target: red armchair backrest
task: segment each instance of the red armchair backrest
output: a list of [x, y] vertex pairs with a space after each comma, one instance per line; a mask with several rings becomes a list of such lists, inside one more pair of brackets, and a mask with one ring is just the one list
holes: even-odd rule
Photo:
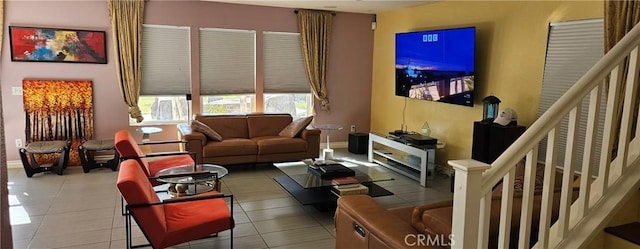
[[134, 158], [139, 164], [143, 166], [143, 172], [146, 176], [150, 176], [149, 163], [145, 158], [141, 158], [145, 155], [141, 150], [137, 144], [137, 142], [130, 133], [129, 131], [125, 130], [121, 130], [117, 132], [116, 131], [114, 145], [119, 154], [121, 158]]
[[[126, 160], [121, 163], [117, 182], [117, 186], [122, 196], [128, 205], [134, 205], [156, 203], [160, 201], [157, 195], [147, 177], [136, 160]], [[131, 215], [135, 218], [138, 225], [147, 236], [150, 241], [154, 244], [160, 243], [167, 232], [167, 226], [165, 218], [165, 214], [163, 206], [159, 205], [137, 208], [130, 209]]]

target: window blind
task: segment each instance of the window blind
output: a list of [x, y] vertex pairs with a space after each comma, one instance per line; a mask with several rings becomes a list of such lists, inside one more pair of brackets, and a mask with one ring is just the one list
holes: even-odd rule
[[144, 25], [142, 36], [142, 73], [140, 95], [184, 95], [191, 92], [190, 87], [190, 31], [189, 27], [183, 27], [152, 25]]
[[255, 31], [242, 30], [200, 28], [200, 88], [201, 95], [242, 94], [255, 93]]
[[[548, 38], [547, 52], [544, 69], [543, 82], [538, 114], [539, 117], [604, 55], [604, 32], [602, 19], [585, 20], [551, 23]], [[577, 171], [582, 169], [583, 150], [585, 140], [589, 95], [583, 99], [581, 116], [576, 147], [578, 153], [575, 158]], [[561, 121], [558, 133], [558, 165], [563, 166], [566, 147], [568, 116]], [[604, 89], [601, 96], [601, 104], [597, 127], [598, 132], [595, 140], [596, 148], [599, 148], [602, 141], [604, 120], [604, 113], [606, 105]], [[539, 159], [543, 161], [546, 154], [546, 138], [541, 145]], [[600, 150], [595, 150], [592, 156], [592, 163], [599, 162]], [[597, 172], [598, 167], [596, 163], [591, 165], [593, 172]]]
[[263, 32], [264, 54], [264, 93], [310, 93], [310, 87], [303, 60], [299, 33], [269, 32]]

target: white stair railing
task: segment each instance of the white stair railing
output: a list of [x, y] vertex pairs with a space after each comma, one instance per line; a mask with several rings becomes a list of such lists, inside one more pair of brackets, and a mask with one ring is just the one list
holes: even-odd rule
[[[637, 190], [640, 180], [639, 154], [638, 138], [640, 134], [640, 120], [634, 107], [637, 98], [640, 46], [640, 26], [636, 26], [612, 49], [605, 55], [536, 121], [531, 126], [521, 137], [490, 165], [473, 160], [453, 160], [448, 162], [455, 170], [454, 200], [452, 232], [455, 248], [488, 248], [490, 239], [496, 239], [489, 234], [492, 191], [498, 182], [503, 181], [500, 213], [499, 232], [495, 243], [498, 248], [508, 248], [516, 244], [518, 248], [529, 248], [532, 241], [536, 241], [535, 248], [552, 248], [569, 246], [584, 247], [604, 225], [616, 209], [618, 203], [627, 200], [632, 189]], [[532, 222], [534, 213], [534, 196], [538, 149], [543, 138], [547, 138], [544, 179], [541, 197], [539, 222]], [[514, 192], [515, 165], [526, 157], [519, 228], [511, 228], [512, 207]], [[583, 161], [577, 200], [573, 203], [576, 150], [577, 132], [581, 123], [586, 123], [586, 134]], [[569, 118], [566, 144], [557, 144], [556, 133], [564, 116]], [[563, 160], [562, 183], [559, 194], [555, 187], [556, 160]], [[616, 107], [623, 100], [622, 119], [618, 133], [615, 129]], [[589, 98], [589, 108], [587, 117], [581, 117], [581, 104], [584, 98]], [[601, 129], [604, 133], [601, 148], [595, 148], [595, 134]], [[605, 90], [607, 94], [607, 110], [599, 110], [601, 94]], [[597, 127], [599, 111], [605, 111], [605, 127]], [[611, 153], [615, 136], [618, 136], [617, 155], [613, 158]], [[601, 150], [600, 161], [592, 163], [592, 155], [595, 150]], [[559, 145], [566, 148], [564, 158], [557, 159]], [[553, 207], [554, 195], [560, 194], [560, 205]], [[631, 132], [634, 122], [638, 128], [633, 141]], [[594, 163], [598, 166], [598, 173], [592, 172], [590, 166]], [[619, 87], [625, 87], [625, 96], [620, 96]], [[537, 230], [537, 237], [530, 238], [531, 230]], [[553, 213], [558, 213], [558, 220], [552, 223]], [[518, 231], [515, 236], [511, 231]]]

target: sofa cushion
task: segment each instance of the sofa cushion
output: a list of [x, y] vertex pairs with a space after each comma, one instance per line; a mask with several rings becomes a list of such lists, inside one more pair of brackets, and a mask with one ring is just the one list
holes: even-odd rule
[[222, 136], [210, 127], [203, 123], [197, 120], [193, 120], [191, 123], [191, 127], [193, 131], [195, 131], [203, 133], [209, 140], [214, 141], [222, 141]]
[[292, 117], [288, 114], [269, 114], [253, 113], [247, 115], [247, 121], [249, 136], [249, 138], [261, 137], [266, 136], [277, 136], [281, 130], [283, 130], [286, 126], [292, 122]]
[[306, 141], [300, 138], [292, 138], [280, 136], [267, 136], [263, 137], [251, 138], [257, 145], [258, 149], [258, 154], [262, 155], [269, 154], [289, 153], [296, 152], [303, 152], [307, 151], [307, 145]]
[[278, 135], [288, 137], [294, 137], [298, 136], [298, 134], [310, 124], [313, 119], [313, 116], [307, 116], [309, 117], [301, 118], [297, 119], [293, 121], [282, 130]]
[[247, 120], [246, 115], [225, 115], [205, 116], [199, 115], [194, 119], [201, 122], [210, 127], [223, 137], [224, 139], [229, 138], [249, 138], [247, 124]]
[[203, 157], [222, 157], [227, 156], [250, 155], [256, 155], [258, 151], [256, 143], [253, 141], [248, 139], [234, 138], [227, 138], [222, 141], [213, 141], [208, 143], [203, 149]]

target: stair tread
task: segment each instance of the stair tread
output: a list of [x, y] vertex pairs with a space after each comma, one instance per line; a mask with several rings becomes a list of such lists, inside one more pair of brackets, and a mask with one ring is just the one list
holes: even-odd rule
[[619, 237], [633, 243], [637, 245], [640, 245], [640, 235], [639, 237], [640, 229], [640, 222], [633, 222], [631, 223], [625, 224], [617, 226], [605, 228], [605, 232]]

